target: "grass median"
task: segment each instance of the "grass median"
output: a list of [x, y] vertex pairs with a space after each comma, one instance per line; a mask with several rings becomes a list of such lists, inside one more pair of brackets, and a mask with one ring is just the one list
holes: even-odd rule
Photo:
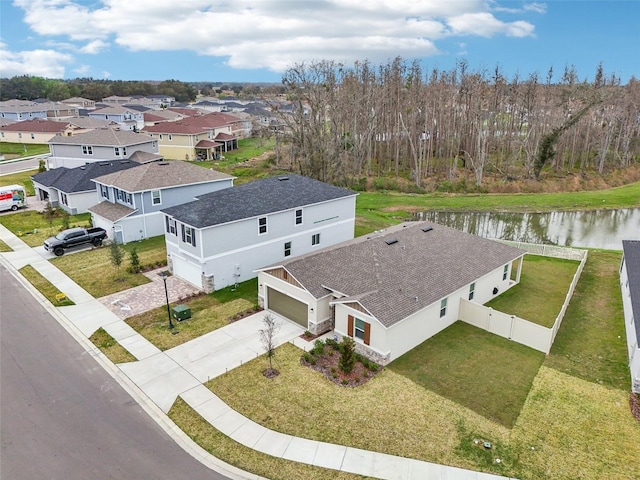
[[67, 298], [65, 294], [59, 290], [37, 271], [30, 265], [26, 265], [18, 271], [41, 293], [45, 296], [45, 298], [55, 306], [66, 306], [75, 305], [75, 303]]

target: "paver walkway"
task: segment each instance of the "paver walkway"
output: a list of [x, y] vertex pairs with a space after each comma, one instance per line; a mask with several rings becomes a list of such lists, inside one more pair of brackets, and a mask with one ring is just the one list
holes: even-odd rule
[[[117, 365], [163, 412], [167, 412], [179, 394], [196, 411], [216, 428], [232, 439], [259, 452], [289, 460], [377, 478], [395, 480], [417, 479], [440, 480], [498, 480], [504, 477], [374, 452], [295, 437], [270, 430], [256, 423], [233, 410], [202, 384], [209, 379], [252, 359], [261, 353], [257, 333], [261, 325], [261, 314], [256, 314], [164, 352], [158, 349], [127, 325], [119, 316], [89, 294], [43, 257], [36, 249], [32, 249], [0, 224], [0, 238], [15, 251], [0, 254], [0, 262], [12, 271], [30, 264], [70, 298], [76, 305], [57, 308], [59, 312], [88, 338], [98, 328], [102, 327], [139, 360]], [[278, 335], [280, 343], [287, 341], [300, 345], [305, 343], [299, 338], [303, 328], [281, 319], [282, 327]]]

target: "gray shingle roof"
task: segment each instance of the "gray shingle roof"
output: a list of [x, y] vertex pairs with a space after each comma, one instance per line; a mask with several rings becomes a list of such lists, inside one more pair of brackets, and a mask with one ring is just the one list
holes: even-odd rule
[[[362, 237], [281, 263], [314, 297], [320, 298], [335, 290], [355, 299], [384, 325], [388, 327], [475, 281], [486, 274], [525, 254], [522, 250], [443, 226], [424, 222], [409, 222], [366, 237]], [[423, 227], [434, 227], [425, 233]], [[398, 240], [394, 243], [386, 244], [389, 240]]]
[[108, 128], [103, 129], [98, 129], [83, 133], [81, 133], [71, 136], [67, 136], [55, 135], [48, 143], [61, 144], [84, 145], [123, 146], [135, 145], [155, 141], [146, 134], [137, 133], [129, 131], [121, 131]]
[[93, 206], [88, 209], [89, 211], [110, 221], [114, 222], [131, 214], [137, 211], [133, 209], [120, 204], [112, 203], [108, 201], [103, 201], [98, 204]]
[[163, 210], [167, 214], [172, 216], [181, 222], [197, 228], [204, 228], [234, 221], [291, 209], [349, 196], [355, 196], [355, 192], [341, 188], [300, 175], [290, 174], [261, 179], [245, 184], [199, 196], [195, 201]]
[[129, 161], [111, 161], [107, 162], [101, 162], [91, 163], [75, 168], [70, 168], [62, 167], [36, 174], [31, 177], [33, 181], [45, 186], [55, 188], [66, 193], [75, 193], [96, 190], [96, 186], [92, 179], [104, 175], [132, 168], [139, 164]]
[[96, 178], [97, 181], [103, 184], [113, 186], [128, 192], [137, 192], [186, 185], [232, 179], [232, 176], [212, 169], [208, 169], [186, 162], [178, 160], [166, 162], [154, 162], [142, 164], [124, 172], [117, 172]]
[[623, 250], [631, 300], [631, 306], [633, 314], [638, 345], [640, 345], [640, 240], [622, 240]]

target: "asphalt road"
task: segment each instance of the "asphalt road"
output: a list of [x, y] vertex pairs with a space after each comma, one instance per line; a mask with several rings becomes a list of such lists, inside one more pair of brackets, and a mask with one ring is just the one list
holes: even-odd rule
[[226, 478], [203, 465], [178, 446], [131, 397], [58, 323], [4, 268], [0, 266], [0, 475], [3, 480], [49, 479], [59, 480], [112, 479], [222, 479]]
[[3, 175], [22, 171], [38, 169], [39, 165], [39, 161], [38, 157], [33, 159], [24, 160], [16, 162], [4, 162], [0, 163], [0, 175]]

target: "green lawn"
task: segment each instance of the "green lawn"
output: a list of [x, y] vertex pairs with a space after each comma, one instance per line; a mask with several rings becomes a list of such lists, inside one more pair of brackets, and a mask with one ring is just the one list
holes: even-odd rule
[[48, 144], [28, 144], [4, 142], [0, 142], [0, 154], [5, 155], [7, 160], [12, 158], [25, 157], [46, 153], [50, 153], [50, 149]]
[[[28, 211], [22, 211], [2, 216], [1, 219], [2, 224], [13, 233], [20, 237], [29, 246], [34, 247], [42, 245], [45, 239], [58, 233], [63, 229], [63, 216], [59, 213], [50, 223], [41, 212], [30, 210]], [[89, 213], [69, 216], [69, 228], [77, 227], [87, 227], [91, 226], [91, 217]]]
[[134, 242], [121, 246], [126, 251], [118, 276], [115, 268], [111, 263], [108, 246], [70, 254], [66, 254], [60, 257], [53, 258], [51, 262], [87, 291], [94, 297], [100, 297], [150, 282], [142, 273], [134, 274], [126, 272], [129, 265], [129, 252], [135, 247], [142, 265], [153, 265], [158, 266], [166, 263], [166, 249], [164, 236], [158, 236], [138, 242]]
[[563, 304], [571, 282], [579, 265], [578, 261], [527, 254], [524, 259], [520, 283], [484, 305], [499, 311], [522, 318], [546, 327], [551, 328]]
[[189, 306], [193, 317], [178, 323], [174, 321], [178, 334], [169, 334], [168, 328], [168, 314], [166, 306], [159, 307], [135, 316], [127, 318], [126, 322], [139, 333], [161, 350], [169, 349], [229, 324], [231, 318], [242, 312], [253, 310], [257, 307], [257, 278], [239, 284], [238, 289], [234, 291], [229, 287], [210, 294], [181, 301], [170, 305], [174, 306], [178, 303]]
[[137, 359], [123, 347], [110, 335], [102, 328], [100, 328], [88, 339], [97, 347], [98, 347], [104, 355], [115, 364], [136, 361]]
[[60, 295], [64, 295], [64, 293], [59, 290], [52, 284], [30, 265], [27, 265], [18, 271], [42, 294], [43, 294], [45, 298], [55, 306], [64, 306], [75, 305], [73, 302], [65, 297], [60, 300], [55, 296]]
[[640, 206], [640, 181], [624, 186], [605, 190], [562, 193], [516, 194], [399, 194], [387, 192], [362, 192], [358, 195], [356, 204], [357, 226], [357, 234], [364, 234], [407, 219], [415, 212], [436, 210], [497, 211], [515, 211], [528, 212], [562, 210], [585, 210], [603, 208], [630, 208]]
[[12, 248], [7, 245], [4, 241], [0, 240], [0, 253], [9, 252], [13, 251]]
[[33, 185], [33, 183], [30, 177], [38, 172], [38, 170], [31, 170], [31, 171], [15, 173], [0, 176], [0, 184], [5, 185], [14, 185], [16, 184], [24, 186], [28, 197], [35, 195], [35, 191]]
[[536, 375], [545, 358], [544, 354], [462, 322], [457, 322], [451, 326], [393, 362], [387, 367], [392, 371], [409, 379], [421, 386], [447, 398], [507, 427], [512, 427], [517, 419]]

